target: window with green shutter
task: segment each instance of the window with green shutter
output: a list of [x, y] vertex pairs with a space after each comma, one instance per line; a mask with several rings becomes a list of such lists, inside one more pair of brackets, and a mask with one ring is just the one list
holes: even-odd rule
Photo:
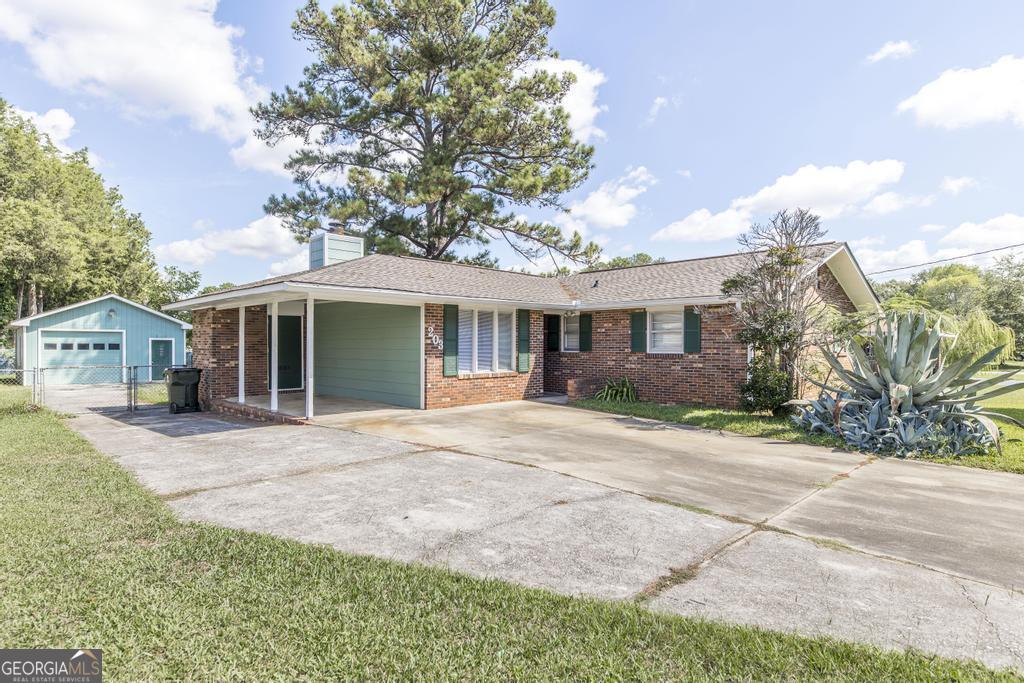
[[580, 333], [579, 350], [582, 352], [590, 352], [592, 349], [592, 315], [587, 313], [579, 315], [579, 327]]
[[517, 309], [517, 368], [518, 372], [523, 373], [528, 372], [530, 368], [530, 311], [525, 309]]
[[687, 307], [684, 311], [684, 353], [700, 353], [701, 349], [701, 317], [693, 307]]
[[631, 314], [631, 352], [640, 353], [646, 352], [646, 311], [636, 311]]
[[557, 315], [544, 315], [545, 327], [545, 351], [556, 352], [560, 351], [561, 320], [561, 316]]
[[444, 305], [443, 310], [443, 376], [458, 376], [459, 318], [459, 311], [457, 305]]

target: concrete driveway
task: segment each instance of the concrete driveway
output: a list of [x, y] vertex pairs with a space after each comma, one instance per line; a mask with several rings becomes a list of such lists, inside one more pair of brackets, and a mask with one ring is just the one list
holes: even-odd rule
[[652, 609], [817, 635], [824, 634], [896, 648], [907, 647], [1024, 670], [1024, 523], [1023, 477], [894, 460], [875, 460], [849, 453], [677, 427], [533, 402], [516, 403], [435, 411], [382, 410], [324, 417], [317, 426], [268, 426], [229, 421], [206, 415], [81, 416], [70, 423], [164, 498], [183, 517], [332, 545], [346, 551], [427, 563], [570, 594], [645, 601]]

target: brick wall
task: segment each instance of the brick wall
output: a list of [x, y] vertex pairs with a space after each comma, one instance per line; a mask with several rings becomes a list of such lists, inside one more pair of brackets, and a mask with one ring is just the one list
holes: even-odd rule
[[[238, 331], [239, 315], [237, 309], [220, 310], [210, 309], [200, 309], [193, 313], [193, 366], [203, 369], [200, 388], [200, 397], [204, 400], [236, 396], [238, 375]], [[245, 317], [246, 321], [245, 381], [247, 394], [264, 394], [268, 392], [267, 382], [268, 352], [266, 320], [266, 305], [246, 307]]]
[[545, 352], [545, 390], [562, 393], [591, 391], [596, 383], [610, 377], [627, 377], [636, 385], [640, 399], [668, 403], [698, 403], [726, 407], [738, 405], [738, 386], [746, 379], [747, 347], [735, 339], [735, 319], [733, 306], [707, 306], [702, 313], [701, 352], [696, 354], [655, 354], [630, 352], [630, 310], [592, 311], [592, 351], [575, 353]]
[[[544, 388], [543, 317], [541, 311], [530, 311], [530, 371], [525, 373], [510, 372], [481, 373], [448, 378], [443, 375], [443, 351], [428, 341], [426, 345], [426, 408], [441, 408], [529, 398], [540, 396]], [[443, 337], [443, 306], [439, 304], [425, 304], [425, 324], [427, 328], [433, 327], [439, 337]]]

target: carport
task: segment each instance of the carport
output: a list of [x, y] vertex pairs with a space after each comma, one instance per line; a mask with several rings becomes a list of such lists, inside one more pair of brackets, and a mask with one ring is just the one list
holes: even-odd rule
[[210, 314], [222, 320], [226, 315], [237, 330], [232, 367], [212, 368], [218, 387], [233, 380], [230, 393], [222, 392], [224, 400], [273, 412], [312, 419], [315, 415], [388, 408], [423, 408], [423, 343], [421, 339], [424, 312], [422, 303], [391, 303], [390, 298], [348, 295], [323, 290], [296, 298], [294, 292], [255, 293], [243, 290], [238, 298], [218, 301]]

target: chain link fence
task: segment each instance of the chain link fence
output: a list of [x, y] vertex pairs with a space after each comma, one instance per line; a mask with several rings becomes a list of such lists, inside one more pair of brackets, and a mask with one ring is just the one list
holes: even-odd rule
[[26, 369], [0, 368], [0, 391], [25, 394], [33, 403], [46, 406], [58, 412], [73, 414], [92, 412], [131, 412], [168, 407], [168, 395], [163, 373], [168, 366], [150, 366], [91, 365], [87, 366], [67, 366]]

